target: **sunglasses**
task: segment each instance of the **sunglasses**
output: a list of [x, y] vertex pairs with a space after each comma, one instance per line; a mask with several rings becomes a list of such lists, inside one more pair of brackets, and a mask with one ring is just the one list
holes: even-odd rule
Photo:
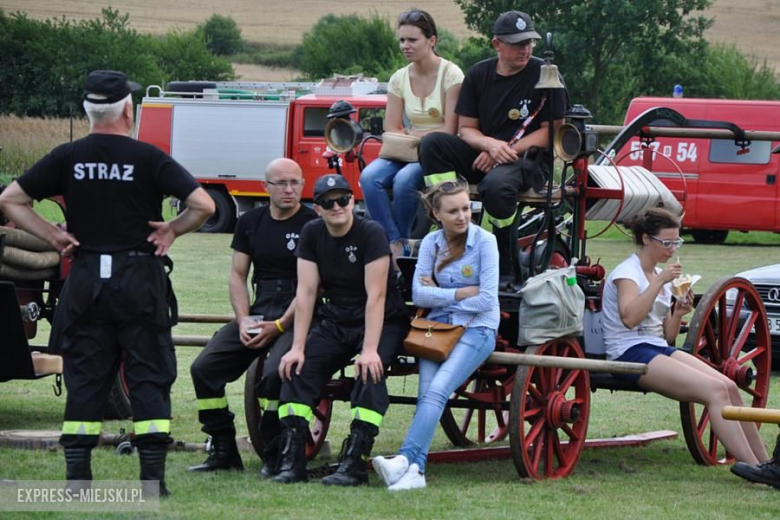
[[322, 199], [315, 203], [327, 211], [333, 209], [334, 205], [338, 204], [339, 207], [343, 208], [347, 207], [349, 203], [352, 196], [351, 194], [347, 194], [333, 199]]
[[464, 179], [459, 179], [455, 181], [446, 181], [439, 184], [436, 188], [439, 193], [447, 194], [462, 188], [469, 185]]
[[424, 13], [418, 10], [414, 10], [410, 11], [406, 11], [399, 14], [398, 19], [398, 24], [413, 24], [417, 23], [422, 19], [430, 24], [430, 21]]
[[678, 249], [684, 245], [684, 239], [680, 238], [673, 240], [665, 239], [661, 239], [654, 236], [649, 236], [651, 239], [661, 243], [662, 247], [668, 250], [674, 248]]

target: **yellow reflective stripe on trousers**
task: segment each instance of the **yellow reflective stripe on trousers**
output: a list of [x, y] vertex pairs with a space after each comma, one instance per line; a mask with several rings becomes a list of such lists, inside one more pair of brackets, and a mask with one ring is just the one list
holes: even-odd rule
[[258, 398], [258, 402], [260, 407], [266, 412], [277, 411], [279, 407], [279, 400], [274, 400], [262, 398]]
[[170, 420], [166, 419], [154, 419], [152, 420], [133, 422], [135, 435], [139, 435], [155, 433], [170, 433]]
[[228, 407], [228, 402], [226, 396], [222, 396], [224, 397], [197, 399], [198, 404], [198, 408], [200, 411], [220, 409]]
[[360, 420], [368, 423], [380, 427], [383, 419], [382, 415], [372, 410], [371, 410], [365, 408], [357, 407], [353, 408], [351, 412], [353, 420]]
[[509, 226], [513, 223], [518, 211], [516, 211], [509, 217], [503, 219], [499, 219], [493, 216], [483, 210], [482, 218], [480, 226], [484, 229], [492, 232], [492, 226], [499, 229], [504, 228]]
[[72, 421], [63, 421], [62, 434], [77, 435], [100, 435], [102, 427], [102, 422]]
[[278, 407], [278, 415], [280, 419], [290, 416], [294, 416], [301, 417], [307, 421], [307, 422], [311, 420], [313, 416], [313, 411], [311, 407], [307, 405], [298, 403], [286, 403]]
[[426, 187], [431, 187], [440, 182], [451, 181], [457, 181], [457, 175], [455, 171], [448, 171], [450, 172], [435, 173], [424, 176], [424, 183]]

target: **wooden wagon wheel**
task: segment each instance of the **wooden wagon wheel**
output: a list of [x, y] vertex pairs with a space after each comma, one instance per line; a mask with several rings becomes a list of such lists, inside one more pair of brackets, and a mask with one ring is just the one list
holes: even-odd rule
[[[701, 299], [691, 322], [683, 349], [732, 379], [747, 397], [744, 404], [760, 408], [765, 407], [768, 397], [771, 366], [771, 343], [765, 309], [758, 293], [750, 282], [741, 278], [724, 278], [712, 285]], [[709, 412], [705, 406], [695, 403], [680, 403], [682, 426], [688, 449], [697, 463], [704, 465], [727, 463], [733, 461], [711, 428]], [[733, 303], [733, 307], [727, 307], [727, 300]]]
[[[512, 366], [489, 364], [484, 364], [466, 380], [451, 398], [465, 405], [463, 408], [449, 405], [445, 408], [440, 421], [443, 430], [451, 442], [456, 446], [462, 447], [497, 442], [505, 439], [508, 433], [509, 411], [501, 405], [507, 401], [511, 393], [516, 369]], [[503, 348], [507, 352], [519, 352], [518, 350]]]
[[108, 398], [106, 402], [104, 413], [104, 419], [109, 420], [125, 420], [132, 417], [132, 411], [129, 388], [125, 376], [125, 365], [124, 360], [122, 360], [113, 384], [112, 384]]
[[[252, 363], [247, 371], [245, 379], [244, 400], [246, 422], [252, 446], [256, 453], [261, 456], [264, 448], [264, 444], [260, 429], [261, 418], [264, 412], [258, 401], [255, 391], [255, 386], [262, 376], [265, 357], [260, 357]], [[307, 439], [306, 456], [308, 460], [313, 459], [320, 451], [325, 441], [330, 423], [332, 411], [332, 401], [327, 399], [321, 399], [318, 405], [314, 410], [314, 416], [309, 425], [311, 436]]]
[[[515, 466], [521, 477], [534, 479], [561, 478], [570, 474], [575, 468], [583, 450], [588, 427], [590, 403], [590, 379], [587, 371], [527, 366], [519, 366], [511, 395], [510, 414], [510, 445]], [[584, 359], [584, 354], [577, 341], [571, 338], [560, 338], [538, 346], [528, 348], [525, 353], [532, 354]]]

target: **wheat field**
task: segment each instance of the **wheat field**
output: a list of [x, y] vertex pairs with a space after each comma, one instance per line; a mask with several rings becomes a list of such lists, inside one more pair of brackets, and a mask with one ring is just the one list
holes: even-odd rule
[[[328, 13], [341, 14], [355, 13], [365, 16], [374, 12], [391, 20], [400, 12], [416, 5], [429, 11], [440, 26], [461, 37], [472, 34], [465, 25], [461, 10], [453, 0], [427, 0], [421, 3], [410, 0], [385, 0], [381, 2], [354, 0], [327, 1], [322, 0], [178, 0], [111, 0], [110, 5], [121, 12], [130, 14], [131, 26], [139, 31], [160, 34], [172, 28], [190, 29], [205, 20], [215, 12], [233, 17], [237, 21], [246, 40], [260, 42], [299, 43], [304, 33], [322, 16]], [[766, 60], [770, 66], [780, 70], [780, 48], [777, 29], [780, 24], [780, 0], [715, 0], [707, 14], [715, 19], [715, 24], [707, 34], [711, 41], [733, 43], [744, 52]], [[109, 4], [92, 0], [0, 0], [0, 7], [7, 12], [23, 11], [33, 18], [66, 17], [76, 19], [99, 17], [101, 8]], [[522, 2], [518, 2], [518, 8], [522, 8]]]

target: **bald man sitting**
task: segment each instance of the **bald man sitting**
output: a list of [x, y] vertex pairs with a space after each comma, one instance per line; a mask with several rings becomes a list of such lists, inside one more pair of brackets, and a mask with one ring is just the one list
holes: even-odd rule
[[[273, 476], [276, 459], [275, 443], [271, 442], [280, 432], [277, 410], [281, 385], [278, 369], [279, 360], [291, 348], [296, 286], [296, 250], [302, 226], [317, 217], [313, 210], [300, 203], [304, 181], [300, 165], [289, 159], [281, 158], [273, 161], [267, 167], [264, 184], [270, 196], [270, 204], [247, 211], [238, 221], [231, 246], [234, 251], [228, 289], [236, 318], [218, 331], [193, 363], [190, 369], [198, 401], [199, 417], [203, 431], [212, 436], [212, 451], [204, 463], [188, 469], [198, 472], [221, 470], [244, 469], [235, 440], [234, 414], [229, 410], [225, 389], [227, 383], [237, 380], [257, 357], [267, 355], [257, 393], [264, 410], [260, 427], [266, 448], [263, 457], [264, 465], [260, 475], [266, 477]], [[254, 303], [250, 304], [248, 285], [250, 265], [254, 268], [251, 280], [255, 295]], [[260, 322], [250, 317], [263, 316]]]

